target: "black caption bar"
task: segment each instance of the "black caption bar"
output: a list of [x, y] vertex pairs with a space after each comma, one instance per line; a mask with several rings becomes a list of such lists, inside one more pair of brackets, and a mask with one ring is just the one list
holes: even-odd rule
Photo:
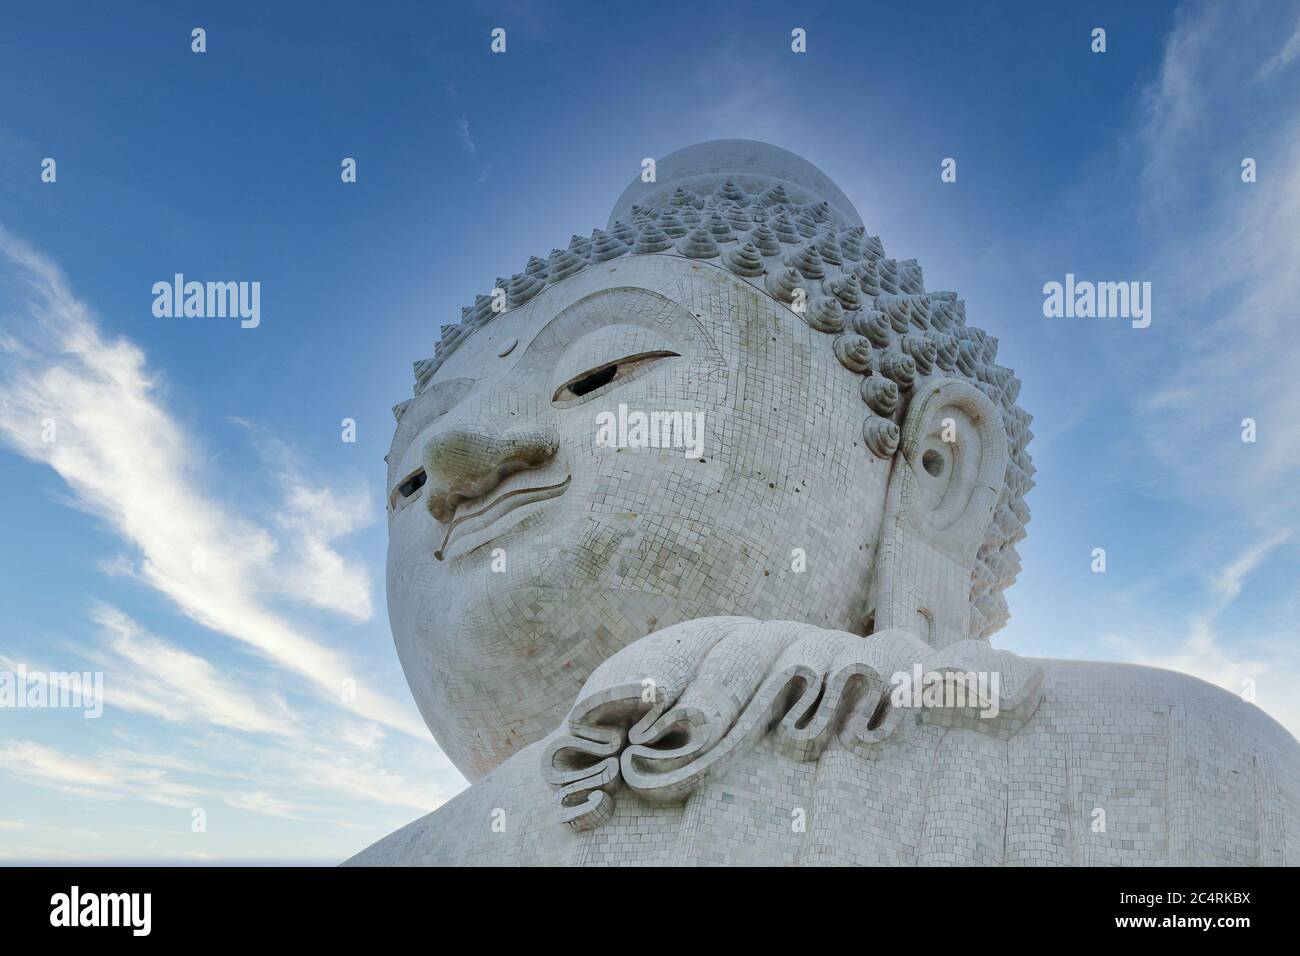
[[1097, 936], [1184, 937], [1193, 934], [1228, 943], [1258, 929], [1277, 931], [1288, 925], [1289, 870], [1144, 869], [1140, 870], [842, 870], [794, 874], [788, 871], [542, 871], [207, 867], [203, 868], [0, 868], [0, 920], [8, 942], [38, 937], [82, 943], [111, 938], [125, 944], [262, 941], [342, 943], [352, 939], [374, 943], [376, 934], [417, 934], [432, 944], [467, 934], [486, 943], [514, 934], [535, 941], [553, 933], [557, 920], [583, 934], [606, 920], [617, 921], [621, 939], [636, 946], [635, 934], [646, 933], [645, 944], [655, 946], [676, 919], [692, 922], [712, 916], [730, 934], [760, 938], [785, 924], [807, 928], [809, 917], [832, 921], [865, 920], [878, 932], [894, 933], [896, 942], [959, 930], [971, 945], [983, 934], [1044, 930], [1072, 940]]

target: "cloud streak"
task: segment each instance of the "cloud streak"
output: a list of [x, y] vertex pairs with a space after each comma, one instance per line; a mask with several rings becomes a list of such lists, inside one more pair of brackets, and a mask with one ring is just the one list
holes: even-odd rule
[[[1300, 114], [1294, 109], [1299, 33], [1294, 13], [1281, 6], [1260, 6], [1252, 17], [1218, 5], [1192, 4], [1180, 11], [1158, 77], [1145, 92], [1137, 131], [1144, 148], [1142, 200], [1153, 248], [1160, 250], [1154, 264], [1170, 327], [1163, 339], [1141, 344], [1160, 353], [1149, 374], [1153, 387], [1137, 400], [1137, 420], [1154, 455], [1187, 477], [1178, 487], [1188, 499], [1222, 505], [1259, 530], [1289, 532], [1300, 526], [1300, 501], [1291, 493], [1300, 458], [1300, 339], [1294, 332], [1296, 302], [1300, 300]], [[1241, 181], [1241, 161], [1249, 156], [1258, 163], [1258, 182]], [[1257, 442], [1241, 441], [1244, 418], [1256, 421]], [[1244, 98], [1253, 109], [1239, 109]]]
[[[363, 686], [357, 671], [341, 653], [312, 637], [267, 604], [267, 596], [288, 596], [356, 618], [369, 613], [369, 594], [347, 589], [335, 600], [307, 583], [313, 579], [336, 583], [352, 569], [329, 545], [333, 538], [358, 526], [357, 507], [323, 493], [286, 486], [294, 500], [278, 526], [257, 525], [203, 490], [203, 460], [196, 442], [182, 430], [161, 402], [159, 380], [139, 348], [123, 338], [107, 338], [89, 308], [74, 296], [55, 264], [7, 232], [0, 229], [0, 278], [21, 291], [19, 313], [0, 345], [7, 353], [6, 372], [0, 379], [0, 438], [25, 457], [50, 466], [70, 487], [77, 506], [103, 520], [139, 553], [135, 576], [165, 596], [193, 620], [256, 651], [281, 668], [306, 681], [322, 697], [340, 704], [345, 681], [357, 680], [356, 714], [425, 741], [429, 735], [413, 710]], [[285, 553], [300, 565], [291, 575], [280, 575]]]
[[[1293, 492], [1300, 462], [1300, 340], [1294, 332], [1296, 302], [1300, 300], [1300, 114], [1295, 109], [1300, 20], [1292, 9], [1264, 4], [1247, 11], [1194, 1], [1179, 9], [1157, 76], [1142, 94], [1134, 134], [1141, 146], [1140, 209], [1166, 324], [1130, 346], [1149, 388], [1133, 394], [1135, 429], [1169, 476], [1161, 485], [1200, 509], [1213, 509], [1217, 538], [1198, 559], [1203, 607], [1186, 614], [1184, 638], [1163, 645], [1114, 636], [1108, 640], [1133, 662], [1180, 670], [1240, 694], [1248, 681], [1259, 683], [1258, 702], [1293, 732], [1300, 735], [1300, 711], [1288, 690], [1300, 677], [1291, 640], [1250, 640], [1236, 622], [1230, 631], [1220, 625], [1252, 575], [1276, 561], [1293, 560], [1300, 504]], [[1249, 155], [1258, 163], [1258, 182], [1242, 182], [1242, 160]], [[1241, 440], [1246, 418], [1256, 421], [1257, 441]]]
[[200, 789], [177, 781], [167, 769], [135, 761], [129, 756], [101, 756], [89, 759], [31, 741], [11, 740], [0, 744], [0, 770], [28, 783], [54, 789], [66, 795], [93, 800], [116, 800], [131, 796], [150, 802], [177, 808], [189, 808], [197, 805]]
[[298, 732], [297, 720], [283, 699], [260, 688], [255, 693], [237, 687], [206, 660], [145, 632], [133, 620], [112, 606], [99, 605], [91, 613], [104, 635], [104, 650], [89, 657], [107, 672], [105, 691], [106, 705], [149, 715], [171, 722], [200, 722], [233, 730], [290, 737]]
[[477, 155], [477, 145], [471, 132], [468, 120], [464, 117], [460, 117], [457, 122], [457, 137], [463, 149], [471, 156]]

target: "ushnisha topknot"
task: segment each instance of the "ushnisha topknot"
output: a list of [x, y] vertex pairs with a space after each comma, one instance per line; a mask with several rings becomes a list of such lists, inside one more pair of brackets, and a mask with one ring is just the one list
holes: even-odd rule
[[[865, 452], [887, 460], [895, 455], [910, 396], [930, 377], [953, 377], [971, 382], [999, 407], [1009, 444], [1009, 460], [999, 500], [972, 574], [970, 637], [987, 639], [1010, 619], [1003, 591], [1013, 583], [1021, 565], [1015, 545], [1025, 537], [1029, 511], [1023, 499], [1033, 484], [1034, 467], [1027, 450], [1031, 417], [1016, 404], [1021, 384], [1010, 369], [995, 364], [998, 340], [966, 324], [965, 304], [954, 292], [926, 291], [918, 262], [888, 258], [880, 238], [868, 235], [851, 203], [823, 173], [792, 153], [758, 143], [719, 141], [685, 149], [660, 161], [658, 183], [633, 182], [616, 205], [606, 229], [595, 229], [590, 238], [574, 236], [566, 249], [554, 249], [548, 258], [532, 257], [523, 269], [463, 310], [460, 324], [443, 326], [432, 357], [415, 363], [415, 395], [422, 393], [444, 360], [474, 331], [584, 269], [626, 255], [676, 256], [721, 267], [785, 306], [792, 318], [825, 335], [842, 367], [862, 377]], [[394, 407], [399, 421], [410, 401]]]

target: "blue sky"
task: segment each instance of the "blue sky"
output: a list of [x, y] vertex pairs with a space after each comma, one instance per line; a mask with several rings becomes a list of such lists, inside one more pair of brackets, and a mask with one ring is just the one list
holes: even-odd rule
[[[52, 3], [11, 8], [0, 45], [0, 669], [105, 670], [108, 708], [98, 721], [71, 711], [0, 710], [0, 859], [339, 860], [453, 795], [465, 784], [423, 729], [398, 665], [384, 615], [384, 464], [395, 403], [410, 395], [411, 365], [493, 280], [600, 224], [642, 160], [710, 138], [761, 138], [804, 155], [836, 180], [893, 257], [920, 259], [930, 289], [956, 289], [1024, 382], [1020, 403], [1035, 416], [1033, 516], [1002, 645], [1025, 654], [1135, 661], [1179, 668], [1236, 690], [1253, 678], [1259, 704], [1298, 733], [1296, 476], [1300, 473], [1300, 345], [1293, 331], [1300, 294], [1300, 8], [1284, 4], [744, 4], [520, 4], [222, 5]], [[174, 275], [261, 282], [261, 324], [153, 317], [151, 286]], [[1096, 280], [1153, 282], [1153, 324], [1043, 317], [1042, 285], [1069, 274]], [[52, 413], [62, 428], [54, 444], [40, 441], [41, 421]], [[489, 53], [491, 28], [507, 29], [507, 54]], [[807, 29], [808, 53], [790, 53], [791, 28]], [[358, 183], [340, 183], [341, 158], [357, 159]], [[939, 181], [942, 158], [957, 159], [957, 183]], [[189, 51], [193, 27], [207, 29], [207, 53]], [[1107, 52], [1090, 52], [1090, 30], [1107, 29]], [[1241, 182], [1240, 161], [1256, 158], [1258, 182]], [[57, 183], [40, 182], [43, 158], [57, 159]], [[341, 419], [356, 419], [357, 442], [340, 441]], [[1258, 441], [1240, 441], [1244, 417], [1257, 420]], [[1090, 571], [1096, 547], [1107, 549], [1107, 573]]]

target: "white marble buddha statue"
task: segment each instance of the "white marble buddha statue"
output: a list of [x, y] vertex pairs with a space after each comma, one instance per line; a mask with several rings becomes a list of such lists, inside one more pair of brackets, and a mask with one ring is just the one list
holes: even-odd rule
[[411, 688], [435, 739], [472, 785], [449, 803], [359, 853], [350, 864], [1280, 864], [1300, 861], [1300, 745], [1265, 713], [1219, 688], [1177, 673], [1135, 666], [1021, 658], [989, 644], [1008, 616], [1002, 592], [1015, 580], [1031, 482], [1029, 417], [1016, 404], [1019, 382], [995, 361], [997, 341], [968, 324], [956, 294], [926, 291], [916, 262], [890, 260], [843, 193], [809, 162], [764, 143], [721, 141], [688, 147], [658, 162], [656, 182], [635, 181], [617, 202], [607, 227], [527, 265], [445, 330], [434, 358], [417, 364], [415, 397], [399, 406], [389, 465], [388, 605], [397, 649]]

